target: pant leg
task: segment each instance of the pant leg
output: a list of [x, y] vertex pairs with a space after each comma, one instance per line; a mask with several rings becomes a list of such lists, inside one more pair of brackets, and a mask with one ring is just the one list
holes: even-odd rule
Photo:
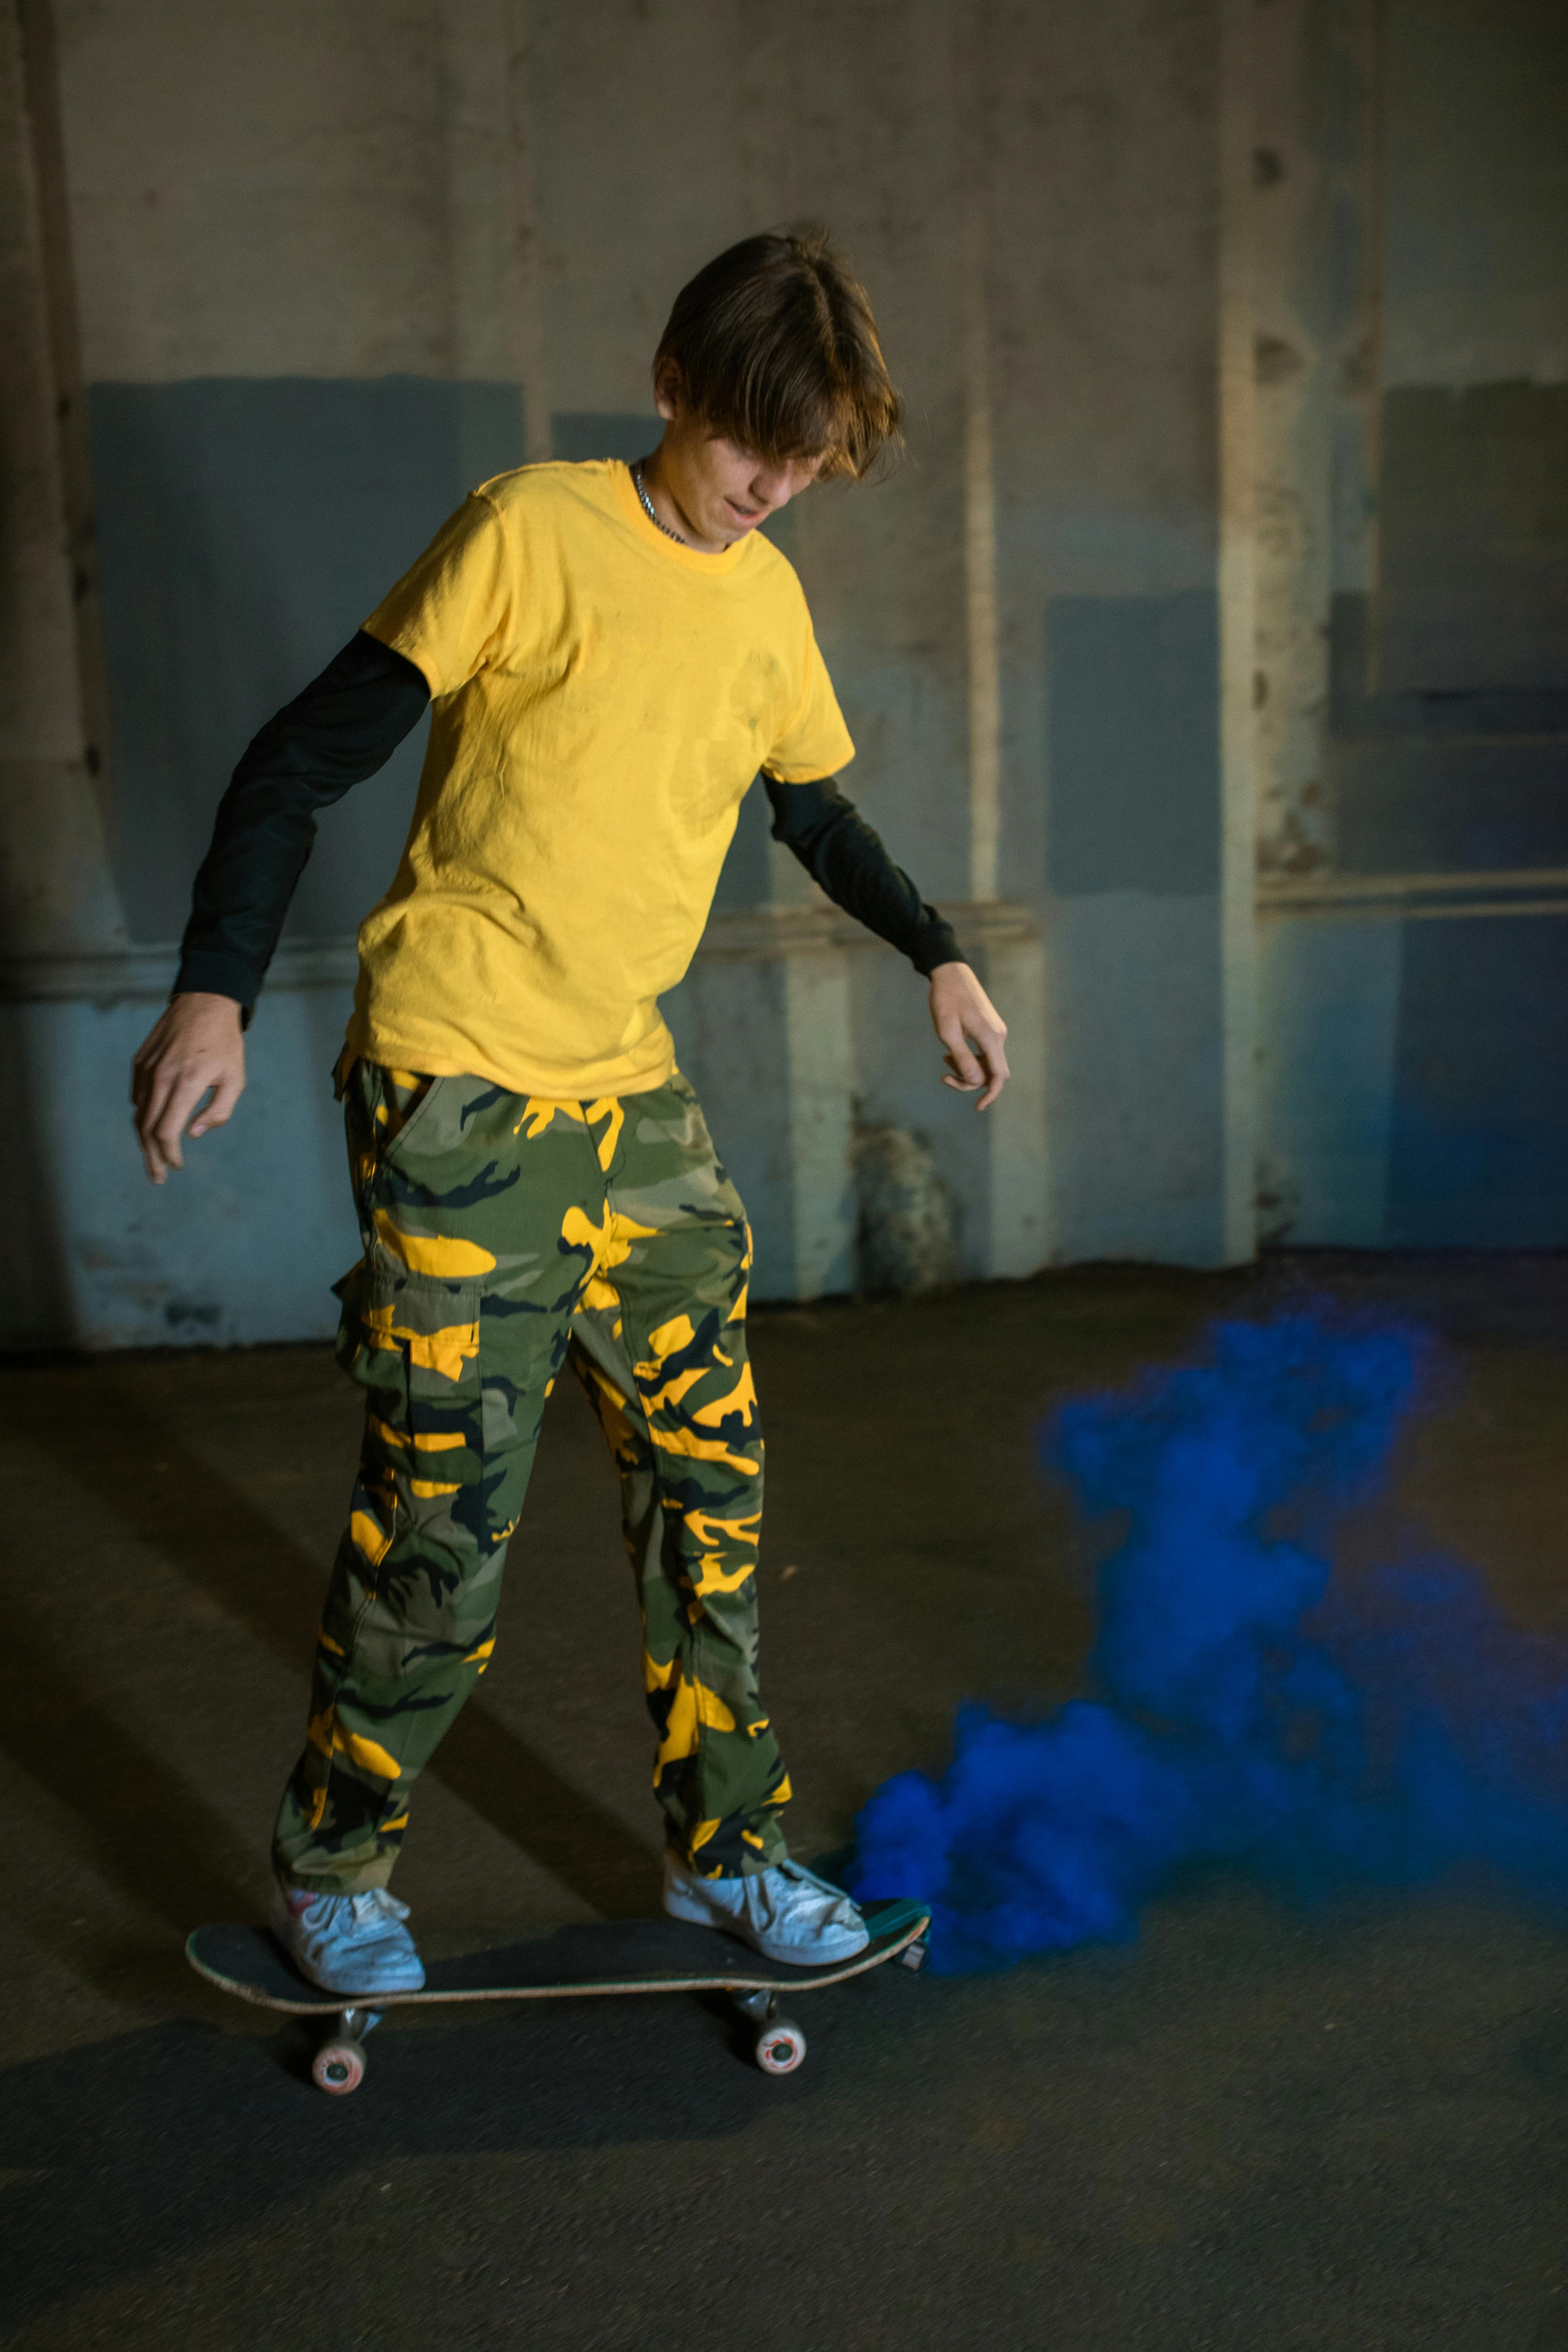
[[623, 1099], [621, 1124], [612, 1137], [598, 1104], [587, 1108], [608, 1160], [606, 1213], [595, 1268], [573, 1322], [573, 1360], [604, 1427], [621, 1479], [624, 1530], [640, 1594], [646, 1688], [658, 1740], [654, 1780], [673, 1848], [705, 1875], [733, 1875], [767, 1867], [788, 1852], [779, 1815], [790, 1794], [788, 1778], [758, 1691], [757, 1558], [762, 1521], [763, 1449], [744, 1331], [751, 1240], [740, 1198], [719, 1164], [693, 1090], [679, 1077], [669, 1087]]
[[571, 1315], [589, 1270], [591, 1252], [563, 1243], [563, 1233], [602, 1192], [602, 1176], [580, 1110], [528, 1104], [475, 1078], [414, 1079], [360, 1063], [350, 1076], [346, 1097], [349, 1146], [366, 1255], [343, 1283], [340, 1360], [366, 1392], [365, 1433], [349, 1524], [338, 1549], [318, 1641], [306, 1746], [284, 1795], [275, 1836], [274, 1863], [286, 1881], [338, 1894], [386, 1884], [407, 1822], [411, 1788], [492, 1654], [505, 1547], [521, 1509], [545, 1398], [565, 1356]]

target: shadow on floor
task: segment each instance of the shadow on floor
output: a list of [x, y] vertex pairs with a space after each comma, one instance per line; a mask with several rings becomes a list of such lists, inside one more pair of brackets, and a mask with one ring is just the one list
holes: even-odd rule
[[[14, 1426], [57, 1457], [72, 1487], [87, 1489], [100, 1507], [299, 1673], [302, 1719], [311, 1645], [326, 1580], [317, 1560], [261, 1513], [254, 1500], [145, 1410], [133, 1374], [103, 1371], [93, 1444], [84, 1447], [77, 1423], [61, 1414], [47, 1381], [18, 1383], [9, 1399]], [[428, 1769], [470, 1808], [604, 1917], [637, 1917], [654, 1907], [659, 1857], [476, 1698], [470, 1698]], [[222, 1829], [180, 1779], [72, 1691], [61, 1668], [41, 1652], [35, 1666], [59, 1710], [80, 1726], [73, 1754], [40, 1769], [31, 1739], [16, 1759], [81, 1817], [121, 1882], [150, 1898], [164, 1915], [188, 1924], [198, 1887], [182, 1853], [177, 1887], [155, 1853], [170, 1818], [192, 1818], [209, 1858], [200, 1907], [209, 1918], [247, 1916], [226, 1874], [210, 1864]], [[147, 1465], [155, 1459], [165, 1476], [157, 1491], [146, 1488]]]
[[[290, 2022], [265, 2040], [185, 2023], [166, 2024], [8, 2071], [0, 2118], [0, 2180], [5, 2183], [6, 2234], [0, 2263], [0, 2305], [6, 2331], [100, 2285], [163, 2274], [211, 2244], [315, 2207], [352, 2176], [407, 2158], [478, 2158], [743, 2138], [754, 2120], [814, 2095], [811, 2073], [772, 2083], [742, 2057], [726, 2013], [681, 1995], [489, 2011], [482, 2021], [445, 2028], [382, 2026], [369, 2043], [370, 2079], [349, 2101], [325, 2098], [307, 2079], [311, 2029]], [[815, 1994], [815, 2019], [847, 1990], [864, 2003], [864, 1985]]]
[[233, 1832], [184, 1780], [105, 1708], [76, 1689], [19, 1612], [12, 1612], [5, 1630], [9, 1694], [0, 1715], [0, 1752], [83, 1824], [92, 1864], [103, 1878], [162, 1918], [183, 1939], [194, 1912], [212, 1918], [244, 1917], [254, 1903], [232, 1867]]

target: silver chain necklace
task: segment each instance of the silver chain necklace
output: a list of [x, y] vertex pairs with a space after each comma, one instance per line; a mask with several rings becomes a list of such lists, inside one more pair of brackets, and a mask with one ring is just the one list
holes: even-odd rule
[[637, 462], [632, 469], [634, 483], [641, 506], [649, 519], [660, 531], [683, 546], [688, 544], [682, 535], [667, 525], [658, 515], [647, 492], [643, 481], [643, 470], [646, 460]]

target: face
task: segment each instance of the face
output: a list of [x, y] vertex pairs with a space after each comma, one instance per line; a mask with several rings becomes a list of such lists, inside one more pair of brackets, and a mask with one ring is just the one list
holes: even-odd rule
[[677, 390], [659, 390], [656, 404], [668, 426], [658, 453], [658, 476], [700, 544], [715, 550], [730, 546], [781, 509], [818, 477], [826, 454], [779, 461], [765, 460], [722, 436], [716, 436], [686, 411]]

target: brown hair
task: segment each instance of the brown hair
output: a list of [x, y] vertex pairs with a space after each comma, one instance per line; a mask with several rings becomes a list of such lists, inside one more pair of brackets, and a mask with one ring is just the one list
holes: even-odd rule
[[653, 363], [655, 386], [671, 369], [678, 373], [682, 395], [709, 427], [773, 462], [827, 453], [820, 476], [864, 478], [880, 452], [898, 440], [900, 403], [887, 373], [868, 296], [820, 227], [810, 226], [795, 232], [762, 234], [731, 247], [701, 269], [678, 294]]

